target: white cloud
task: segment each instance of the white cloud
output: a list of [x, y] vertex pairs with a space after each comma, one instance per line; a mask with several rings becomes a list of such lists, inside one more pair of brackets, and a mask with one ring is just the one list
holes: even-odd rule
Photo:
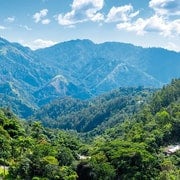
[[5, 27], [0, 25], [0, 30], [5, 30], [7, 28]]
[[172, 42], [168, 42], [166, 46], [164, 48], [178, 52], [180, 52], [180, 46], [177, 45]]
[[6, 22], [11, 23], [15, 21], [15, 17], [9, 17], [5, 19]]
[[[135, 19], [137, 20], [132, 21], [131, 17], [128, 16], [126, 12], [127, 12], [131, 15], [131, 12], [128, 12], [134, 9], [131, 6], [124, 8], [124, 11], [121, 9], [118, 10], [117, 8], [113, 11], [111, 12], [110, 10], [108, 20], [111, 21], [118, 22], [118, 16], [121, 17], [122, 21], [115, 26], [120, 30], [133, 31], [140, 35], [142, 35], [146, 33], [157, 33], [165, 37], [169, 37], [178, 36], [180, 35], [180, 19], [177, 18], [178, 15], [180, 15], [180, 1], [174, 0], [151, 0], [149, 3], [149, 7], [153, 9], [155, 14], [150, 17], [145, 19], [141, 18]], [[134, 17], [136, 16], [136, 12], [134, 13]], [[172, 15], [175, 18], [171, 18]], [[139, 12], [138, 10], [137, 13]]]
[[23, 43], [24, 45], [29, 47], [34, 50], [41, 48], [43, 48], [51, 46], [57, 43], [58, 42], [56, 42], [49, 40], [37, 39], [33, 41], [34, 42]]
[[96, 22], [103, 21], [104, 19], [104, 15], [100, 13], [96, 13], [96, 14], [91, 17], [90, 16], [91, 21]]
[[176, 34], [180, 35], [180, 19], [178, 19], [171, 22], [171, 31]]
[[35, 23], [37, 23], [41, 21], [42, 21], [43, 18], [47, 16], [48, 12], [48, 9], [43, 9], [39, 12], [38, 12], [33, 15], [33, 19], [35, 20]]
[[164, 18], [156, 15], [155, 15], [150, 18], [144, 21], [144, 23], [145, 25], [143, 30], [147, 32], [158, 32], [163, 35], [166, 36], [172, 35], [171, 34], [171, 28], [169, 23], [167, 23], [165, 19], [162, 19]]
[[90, 21], [104, 23], [102, 22], [111, 23], [115, 21], [117, 29], [135, 32], [139, 35], [143, 35], [146, 33], [156, 33], [161, 35], [165, 37], [172, 37], [180, 35], [180, 20], [178, 17], [180, 14], [180, 0], [149, 0], [149, 6], [155, 13], [151, 16], [146, 18], [140, 17], [140, 12], [138, 9], [136, 12], [131, 4], [126, 5], [117, 7], [113, 6], [109, 11], [107, 15], [102, 14], [101, 11], [104, 5], [104, 0], [74, 0], [71, 6], [71, 11], [64, 14], [60, 14], [56, 16], [56, 19], [60, 25], [62, 25], [70, 27], [74, 27], [75, 24]]
[[139, 11], [134, 12], [133, 7], [132, 5], [123, 5], [125, 6], [113, 7], [111, 8], [107, 16], [106, 22], [125, 22], [131, 20], [131, 19], [139, 14]]
[[178, 0], [151, 0], [149, 3], [149, 7], [153, 9], [154, 10], [156, 14], [161, 15], [169, 16], [174, 15], [180, 15], [180, 1]]
[[153, 32], [158, 33], [161, 35], [165, 36], [165, 37], [169, 36], [180, 35], [180, 20], [176, 20], [170, 21], [164, 18], [157, 15], [155, 15], [151, 17], [146, 19], [139, 18], [135, 21], [133, 22], [129, 22], [121, 23], [117, 24], [117, 28], [121, 30], [123, 29], [129, 31], [134, 31], [138, 34], [140, 34], [142, 35], [148, 32]]
[[46, 25], [50, 23], [51, 22], [50, 19], [45, 19], [40, 22], [45, 25]]
[[168, 36], [179, 35], [180, 35], [180, 20], [174, 20], [170, 21], [162, 17], [156, 15], [150, 18], [146, 21], [146, 26], [144, 28], [145, 31], [150, 32], [158, 32], [162, 35], [166, 37]]
[[58, 23], [61, 25], [65, 25], [67, 26], [72, 25], [83, 22], [88, 21], [92, 21], [97, 22], [103, 20], [104, 18], [103, 13], [102, 15], [99, 11], [103, 8], [104, 2], [104, 0], [74, 0], [72, 6], [71, 5], [72, 10], [71, 11], [66, 13], [67, 14], [59, 14], [57, 17]]
[[[154, 32], [156, 31], [160, 33], [161, 35], [166, 36], [173, 36], [180, 35], [180, 19], [178, 18], [180, 15], [180, 1], [178, 0], [151, 0], [149, 3], [149, 7], [153, 9], [155, 11], [155, 15], [154, 16], [149, 18], [147, 24], [145, 28], [145, 31], [150, 31], [148, 32], [154, 31]], [[173, 16], [174, 18], [171, 17]]]
[[102, 0], [74, 0], [72, 5], [72, 9], [80, 10], [85, 8], [86, 10], [86, 7], [91, 7], [87, 9], [90, 9], [94, 11], [97, 11], [101, 9], [102, 9], [103, 5], [104, 5], [104, 1]]
[[75, 13], [74, 9], [73, 11], [66, 13], [65, 15], [59, 14], [57, 18], [59, 24], [62, 25], [66, 26], [73, 25], [77, 23], [83, 22], [86, 20], [84, 19], [74, 19]]
[[146, 25], [145, 21], [141, 18], [138, 18], [135, 22], [131, 23], [133, 22], [123, 22], [116, 25], [117, 29], [121, 30], [132, 31], [136, 32], [138, 35], [144, 35], [145, 31], [144, 30], [145, 25]]

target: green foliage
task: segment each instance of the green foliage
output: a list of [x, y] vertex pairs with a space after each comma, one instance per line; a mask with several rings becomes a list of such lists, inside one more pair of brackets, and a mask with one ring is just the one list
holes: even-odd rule
[[[6, 109], [1, 109], [0, 112], [0, 149], [0, 166], [5, 169], [4, 173], [1, 173], [1, 176], [7, 176], [7, 179], [59, 179], [76, 179], [77, 175], [73, 168], [72, 164], [78, 159], [78, 151], [81, 146], [80, 140], [76, 139], [75, 134], [73, 134], [58, 130], [57, 131], [53, 131], [46, 129], [42, 126], [40, 122], [25, 123], [25, 122], [19, 120], [12, 114]], [[8, 174], [7, 173], [7, 168], [9, 169]]]
[[[112, 169], [115, 173], [115, 179], [168, 179], [179, 179], [179, 151], [167, 157], [164, 153], [163, 147], [173, 144], [180, 144], [180, 139], [179, 135], [180, 131], [180, 121], [179, 114], [180, 110], [179, 106], [180, 98], [180, 90], [179, 86], [180, 80], [173, 80], [172, 84], [155, 93], [149, 105], [144, 106], [139, 112], [130, 117], [124, 122], [115, 127], [106, 130], [106, 131], [101, 138], [95, 139], [94, 145], [91, 149], [90, 155], [91, 157], [84, 166], [89, 168], [87, 175], [93, 174], [93, 179], [102, 179], [104, 164], [109, 164], [109, 170]], [[158, 94], [159, 98], [156, 98]], [[112, 177], [108, 179], [114, 179]]]
[[32, 118], [40, 120], [45, 126], [53, 128], [69, 129], [73, 129], [79, 132], [88, 132], [93, 130], [90, 135], [98, 134], [102, 134], [107, 128], [112, 127], [119, 123], [123, 121], [130, 115], [138, 111], [141, 106], [145, 103], [147, 99], [154, 91], [153, 89], [143, 88], [121, 88], [92, 99], [84, 101], [71, 98], [66, 98], [54, 101], [54, 102], [41, 108]]
[[57, 158], [59, 162], [59, 164], [63, 166], [67, 166], [71, 165], [74, 160], [74, 158], [72, 152], [69, 148], [65, 147], [63, 147], [58, 150]]
[[[93, 168], [95, 168], [100, 174], [97, 173], [99, 180], [99, 178], [103, 179], [103, 168], [108, 167], [109, 167], [109, 174], [105, 175], [108, 177], [112, 177], [115, 176], [115, 172], [113, 176], [112, 171], [116, 172], [116, 178], [123, 179], [133, 179], [131, 178], [140, 179], [138, 178], [148, 179], [151, 177], [155, 177], [157, 172], [156, 173], [157, 163], [157, 158], [149, 152], [146, 149], [146, 144], [142, 143], [134, 143], [126, 141], [118, 140], [119, 139], [106, 143], [93, 153], [90, 162], [93, 161]], [[101, 168], [101, 164], [102, 166], [103, 164], [102, 169]], [[104, 171], [107, 173], [108, 171]]]
[[[18, 119], [7, 109], [0, 109], [0, 178], [21, 180], [26, 179], [43, 180], [41, 179], [58, 180], [76, 180], [74, 179], [82, 180], [86, 179], [93, 180], [123, 179], [121, 180], [137, 179], [178, 180], [180, 175], [180, 151], [167, 153], [168, 145], [176, 145], [180, 144], [180, 93], [179, 84], [180, 80], [173, 80], [172, 84], [155, 93], [151, 99], [149, 104], [144, 104], [139, 106], [133, 114], [130, 107], [137, 106], [133, 99], [137, 96], [132, 95], [130, 106], [125, 103], [130, 102], [123, 95], [123, 102], [125, 105], [122, 111], [121, 106], [122, 105], [117, 96], [118, 92], [99, 98], [92, 100], [91, 108], [88, 107], [88, 112], [80, 106], [78, 107], [86, 113], [79, 115], [87, 119], [95, 114], [96, 118], [100, 115], [100, 121], [104, 120], [105, 113], [109, 119], [105, 122], [111, 122], [112, 118], [117, 119], [111, 123], [117, 125], [99, 133], [102, 124], [92, 132], [80, 135], [73, 131], [69, 131], [54, 129], [47, 129], [39, 122], [24, 122]], [[126, 116], [125, 121], [121, 123], [121, 112], [130, 112], [130, 116]], [[98, 119], [90, 119], [87, 126]], [[140, 99], [142, 92], [136, 91], [132, 93], [137, 93]], [[91, 137], [91, 141], [84, 141], [89, 137]], [[85, 117], [90, 111], [92, 115]], [[100, 107], [95, 106], [96, 102]], [[86, 137], [83, 140], [79, 137]], [[96, 112], [93, 114], [93, 109]]]

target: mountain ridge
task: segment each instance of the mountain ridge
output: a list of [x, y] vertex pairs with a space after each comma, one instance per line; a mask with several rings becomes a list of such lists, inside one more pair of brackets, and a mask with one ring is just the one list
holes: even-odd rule
[[[57, 44], [50, 47], [34, 51], [17, 43], [12, 43], [4, 39], [0, 38], [0, 87], [1, 91], [0, 96], [1, 102], [1, 106], [9, 106], [19, 115], [23, 117], [27, 117], [26, 111], [23, 114], [18, 112], [22, 105], [27, 107], [30, 111], [48, 103], [60, 97], [70, 96], [73, 97], [83, 99], [94, 97], [120, 87], [136, 87], [141, 86], [158, 88], [172, 80], [170, 79], [180, 77], [180, 73], [179, 69], [180, 65], [180, 53], [178, 53], [159, 48], [143, 48], [129, 44], [114, 42], [107, 42], [99, 44], [96, 44], [89, 40], [73, 40]], [[68, 83], [63, 82], [61, 78], [56, 81], [56, 83], [54, 78], [59, 76], [60, 77], [64, 77]], [[11, 100], [12, 103], [7, 103]]]

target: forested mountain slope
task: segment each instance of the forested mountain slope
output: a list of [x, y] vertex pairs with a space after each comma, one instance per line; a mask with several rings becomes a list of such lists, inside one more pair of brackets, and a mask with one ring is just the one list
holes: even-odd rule
[[[92, 158], [85, 162], [82, 162], [79, 166], [79, 170], [82, 174], [80, 180], [84, 177], [94, 177], [91, 179], [103, 179], [103, 177], [107, 177], [107, 179], [121, 179], [125, 180], [130, 179], [156, 179], [160, 180], [179, 179], [180, 175], [180, 135], [180, 80], [173, 80], [171, 84], [165, 87], [158, 92], [156, 92], [151, 100], [151, 103], [143, 108], [136, 114], [114, 128], [108, 129], [104, 135], [96, 138], [88, 154]], [[83, 169], [87, 170], [87, 166], [90, 170], [88, 172]]]
[[57, 100], [52, 103], [42, 107], [39, 111], [36, 112], [32, 119], [40, 120], [46, 127], [56, 128], [71, 129], [76, 130], [79, 132], [86, 132], [91, 131], [98, 127], [99, 130], [102, 131], [108, 127], [112, 127], [116, 124], [122, 121], [129, 116], [138, 111], [139, 108], [145, 104], [148, 98], [152, 93], [155, 89], [145, 88], [140, 87], [138, 88], [120, 88], [109, 93], [96, 97], [96, 98], [84, 101], [71, 98], [66, 98]]
[[88, 98], [89, 96], [87, 92], [81, 87], [78, 87], [61, 75], [58, 74], [56, 70], [47, 65], [43, 62], [41, 57], [37, 57], [37, 55], [30, 49], [19, 44], [15, 43], [8, 42], [7, 40], [0, 38], [0, 101], [0, 106], [5, 107], [9, 107], [17, 114], [22, 117], [26, 117], [32, 114], [34, 110], [38, 108], [39, 106], [47, 103], [54, 99], [60, 97], [71, 96], [81, 98]]
[[[147, 180], [151, 179], [160, 180], [179, 179], [180, 171], [180, 150], [178, 148], [180, 144], [180, 79], [172, 81], [170, 85], [164, 87], [153, 95], [149, 103], [124, 122], [112, 128], [107, 129], [101, 136], [95, 136], [88, 142], [84, 142], [73, 132], [67, 132], [59, 130], [50, 129], [46, 129], [38, 122], [26, 122], [18, 119], [7, 109], [0, 109], [0, 178], [9, 179], [36, 179], [40, 180], [44, 179], [48, 179], [52, 180], [57, 179], [68, 180], [66, 179], [79, 180], [89, 179], [94, 180], [108, 179], [116, 180], [120, 179], [124, 180], [135, 179], [140, 179]], [[170, 147], [177, 147], [175, 151], [167, 151]], [[77, 108], [81, 109], [82, 103]], [[70, 100], [73, 104], [75, 101]], [[73, 105], [71, 109], [73, 110]]]
[[64, 180], [69, 179], [77, 179], [76, 166], [72, 164], [74, 163], [76, 164], [79, 159], [80, 148], [82, 147], [82, 143], [79, 138], [77, 140], [76, 134], [70, 133], [65, 132], [65, 131], [45, 129], [39, 122], [28, 123], [21, 121], [14, 116], [9, 110], [5, 109], [0, 109], [0, 178], [7, 179], [7, 180], [14, 179], [24, 180], [33, 179], [60, 179]]
[[34, 110], [59, 98], [70, 97], [82, 99], [86, 99], [100, 95], [114, 89], [121, 87], [136, 87], [140, 86], [149, 87], [162, 87], [162, 85], [167, 84], [171, 79], [180, 77], [180, 73], [179, 69], [180, 65], [180, 53], [174, 52], [159, 48], [144, 48], [122, 43], [108, 42], [100, 44], [96, 44], [89, 40], [76, 40], [60, 43], [54, 46], [34, 51], [17, 43], [12, 43], [0, 37], [0, 105], [3, 106], [9, 107], [17, 114], [21, 117], [27, 117], [33, 114]]
[[164, 49], [158, 48], [144, 48], [122, 43], [108, 42], [100, 44], [95, 44], [91, 41], [87, 40], [73, 40], [67, 42], [61, 43], [48, 48], [42, 49], [35, 51], [36, 55], [41, 57], [49, 66], [52, 66], [68, 79], [73, 82], [81, 86], [85, 86], [92, 94], [100, 94], [119, 87], [145, 86], [146, 87], [159, 87], [171, 81], [172, 78], [178, 78], [180, 75], [179, 69], [180, 65], [180, 54], [172, 51], [168, 51]]
[[51, 78], [52, 74], [51, 69], [41, 64], [40, 60], [36, 56], [29, 48], [24, 47], [19, 44], [15, 43], [11, 43], [5, 40], [0, 38], [0, 95], [0, 106], [6, 106], [11, 107], [16, 113], [24, 117], [29, 116], [32, 112], [33, 108], [37, 108], [36, 100], [33, 96], [34, 91], [39, 88]]

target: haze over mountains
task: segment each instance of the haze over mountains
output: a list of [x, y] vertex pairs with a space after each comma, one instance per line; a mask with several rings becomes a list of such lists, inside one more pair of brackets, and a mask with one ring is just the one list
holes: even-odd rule
[[32, 111], [40, 106], [44, 105], [60, 97], [71, 96], [76, 98], [85, 99], [95, 96], [120, 87], [136, 87], [140, 86], [149, 87], [160, 87], [164, 84], [168, 83], [171, 79], [180, 77], [180, 53], [174, 52], [159, 48], [147, 48], [137, 47], [129, 44], [109, 42], [99, 44], [95, 44], [89, 40], [74, 40], [58, 44], [48, 48], [33, 51], [16, 43], [11, 43], [4, 39], [0, 38], [0, 99], [1, 105], [13, 107], [14, 111], [19, 113], [20, 116], [25, 117], [31, 115]]

